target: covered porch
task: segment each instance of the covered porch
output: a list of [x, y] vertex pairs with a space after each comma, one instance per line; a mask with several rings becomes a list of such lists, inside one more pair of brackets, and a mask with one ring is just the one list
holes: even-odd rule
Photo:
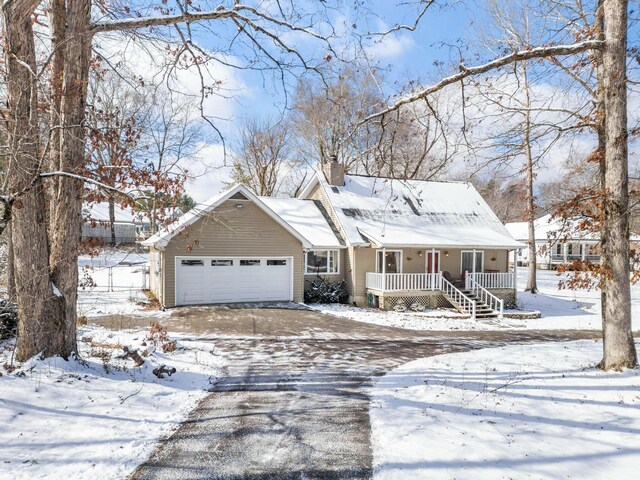
[[595, 263], [599, 263], [601, 259], [599, 247], [599, 242], [595, 241], [572, 241], [558, 242], [551, 247], [552, 252], [549, 258], [550, 265], [557, 265], [569, 263], [578, 260], [583, 262], [587, 261]]
[[376, 260], [375, 271], [368, 271], [365, 275], [365, 285], [370, 305], [386, 309], [397, 309], [398, 305], [417, 308], [421, 305], [426, 308], [453, 307], [472, 316], [502, 316], [505, 300], [509, 304], [515, 302], [516, 275], [515, 269], [509, 270], [507, 249], [448, 249], [442, 248], [406, 249], [393, 249], [381, 248], [376, 251]]

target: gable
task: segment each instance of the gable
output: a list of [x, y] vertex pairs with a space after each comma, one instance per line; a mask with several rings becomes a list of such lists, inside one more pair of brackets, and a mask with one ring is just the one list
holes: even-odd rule
[[[249, 190], [246, 186], [239, 184], [211, 198], [202, 204], [196, 205], [192, 210], [181, 216], [178, 220], [145, 241], [141, 243], [146, 246], [152, 246], [159, 249], [164, 248], [171, 240], [175, 236], [183, 232], [190, 226], [197, 222], [210, 216], [215, 209], [225, 201], [230, 200], [243, 203], [248, 200], [254, 204], [291, 234], [299, 240], [306, 248], [310, 247], [309, 242], [293, 228], [289, 225], [274, 212], [258, 197]], [[238, 197], [232, 198], [239, 194], [242, 198]]]
[[294, 236], [257, 205], [252, 202], [244, 201], [240, 202], [238, 198], [229, 198], [187, 227], [170, 239], [166, 247], [166, 251], [183, 252], [187, 249], [191, 249], [199, 254], [226, 255], [249, 254], [262, 255], [266, 252], [282, 251], [291, 248], [301, 249], [302, 245], [301, 241]]

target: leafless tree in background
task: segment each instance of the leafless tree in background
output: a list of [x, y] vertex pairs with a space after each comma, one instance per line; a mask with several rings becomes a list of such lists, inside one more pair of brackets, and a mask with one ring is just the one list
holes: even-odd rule
[[286, 181], [296, 170], [300, 170], [300, 165], [291, 158], [291, 133], [285, 124], [278, 122], [261, 121], [254, 119], [248, 121], [243, 125], [238, 143], [238, 149], [234, 159], [232, 177], [232, 183], [243, 183], [250, 187], [259, 196], [273, 196], [284, 193], [292, 193], [288, 189], [292, 187]]

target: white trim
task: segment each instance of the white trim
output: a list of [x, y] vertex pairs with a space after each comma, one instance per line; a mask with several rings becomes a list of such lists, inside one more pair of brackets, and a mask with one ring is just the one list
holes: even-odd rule
[[[473, 253], [471, 254], [477, 253], [475, 254], [480, 253], [481, 255], [481, 270], [483, 273], [485, 269], [484, 254], [484, 250], [461, 250], [460, 261], [460, 271], [463, 275], [465, 273], [462, 266], [463, 263], [462, 258], [464, 253]], [[474, 269], [475, 267], [475, 255], [473, 261]], [[482, 273], [476, 271], [472, 273]]]
[[376, 268], [375, 272], [378, 273], [382, 273], [384, 272], [379, 272], [379, 257], [378, 253], [380, 252], [389, 253], [399, 253], [400, 265], [400, 271], [395, 273], [403, 273], [403, 250], [393, 249], [386, 249], [382, 248], [384, 249], [377, 249], [375, 250], [376, 262]]
[[438, 255], [438, 262], [437, 267], [435, 271], [430, 273], [437, 273], [441, 271], [441, 251], [438, 249], [434, 249], [432, 248], [428, 249], [424, 248], [423, 253], [425, 257], [425, 273], [429, 272], [428, 271], [428, 254], [433, 253], [439, 254]]
[[[304, 275], [340, 275], [340, 253], [341, 255], [340, 249], [332, 248], [326, 248], [328, 249], [320, 248], [312, 248], [303, 251], [304, 259]], [[327, 252], [327, 261], [329, 265], [329, 252], [336, 252], [337, 259], [335, 260], [336, 270], [335, 272], [328, 272], [324, 273], [320, 272], [308, 272], [307, 255], [310, 252]]]
[[294, 302], [294, 289], [295, 271], [294, 256], [287, 255], [273, 256], [262, 256], [240, 255], [233, 256], [215, 255], [193, 255], [191, 256], [178, 256], [174, 257], [174, 307], [183, 306], [178, 304], [178, 299], [177, 290], [178, 284], [177, 280], [178, 268], [178, 259], [256, 259], [264, 260], [275, 259], [285, 259], [290, 260], [291, 264], [290, 291], [290, 296], [289, 301]]
[[316, 170], [315, 173], [305, 186], [303, 188], [296, 198], [305, 199], [307, 199], [307, 197], [313, 188], [318, 184], [320, 180], [318, 176], [320, 171]]

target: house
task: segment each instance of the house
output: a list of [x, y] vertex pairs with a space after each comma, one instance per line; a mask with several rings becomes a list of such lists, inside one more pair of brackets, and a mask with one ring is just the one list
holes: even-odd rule
[[[110, 224], [109, 207], [108, 202], [101, 202], [97, 203], [84, 203], [82, 212], [84, 220], [82, 231], [82, 241], [87, 242], [94, 242], [102, 244], [109, 244], [112, 240]], [[140, 220], [129, 210], [121, 208], [118, 204], [114, 205], [115, 220], [114, 227], [116, 244], [132, 244], [136, 242], [137, 235], [137, 231], [141, 224]]]
[[[577, 260], [599, 263], [600, 259], [599, 249], [600, 239], [596, 233], [581, 231], [574, 227], [573, 222], [563, 223], [562, 219], [553, 218], [550, 214], [539, 218], [534, 221], [537, 269], [555, 269], [558, 265]], [[513, 237], [524, 244], [528, 244], [529, 235], [528, 228], [528, 222], [514, 222], [505, 225]], [[512, 265], [515, 259], [517, 266], [528, 266], [530, 262], [529, 249], [526, 247], [513, 252], [509, 258]]]
[[346, 283], [350, 302], [389, 309], [452, 306], [473, 316], [499, 316], [506, 302], [515, 302], [515, 272], [508, 269], [509, 252], [524, 246], [516, 242], [472, 185], [460, 182], [409, 181], [344, 174], [343, 167], [336, 162], [328, 162], [311, 180], [296, 199], [259, 198], [241, 184], [221, 193], [182, 217], [176, 223], [142, 243], [150, 247], [152, 289], [164, 306], [259, 301], [302, 301], [305, 283], [319, 276]]

